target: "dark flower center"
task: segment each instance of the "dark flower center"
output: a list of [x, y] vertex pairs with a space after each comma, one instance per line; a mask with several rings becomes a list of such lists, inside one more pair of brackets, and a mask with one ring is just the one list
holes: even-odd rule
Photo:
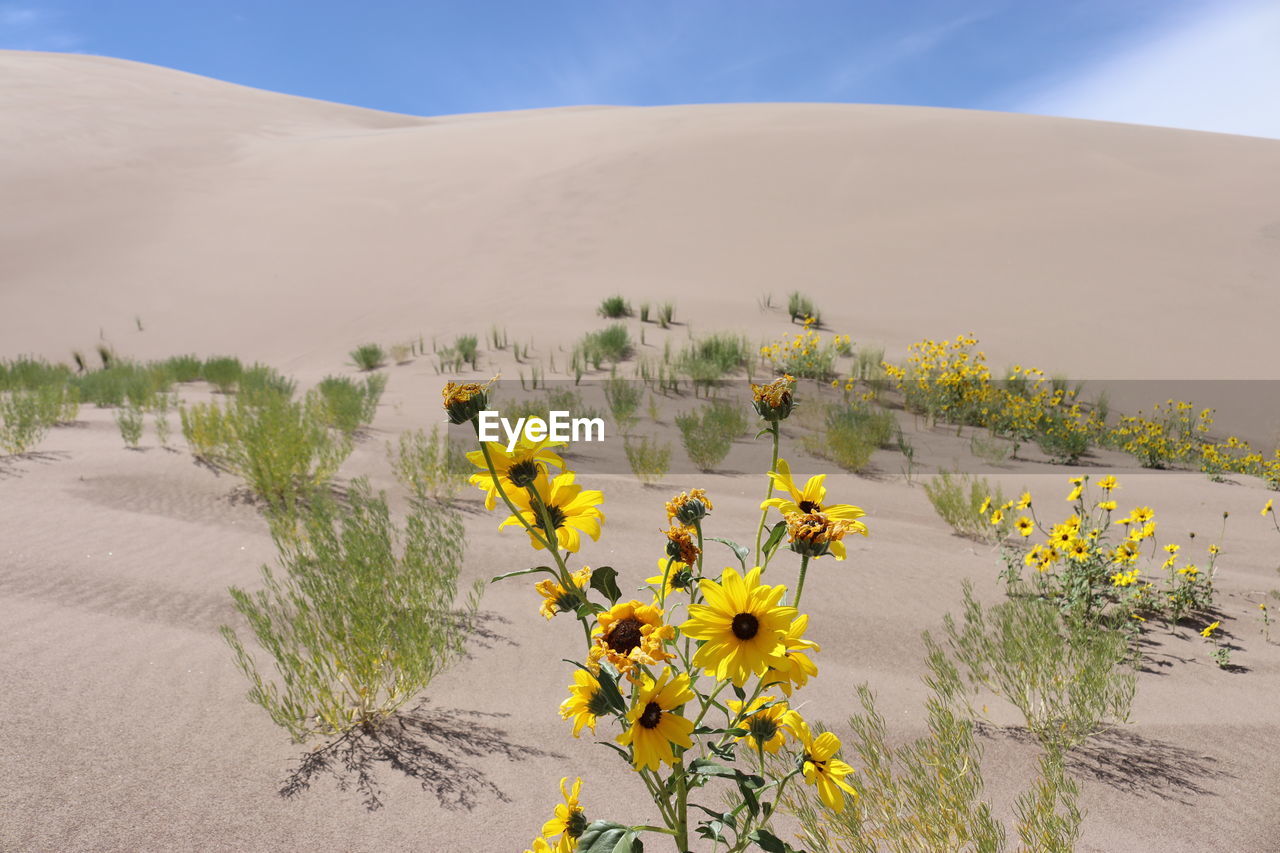
[[654, 729], [659, 723], [663, 712], [660, 706], [655, 702], [649, 702], [640, 716], [638, 720], [639, 724], [648, 729]]
[[759, 621], [755, 615], [748, 613], [739, 613], [733, 618], [731, 627], [734, 635], [741, 640], [750, 640], [758, 633], [759, 627]]
[[819, 512], [821, 511], [821, 505], [816, 502], [807, 500], [803, 500], [798, 504], [798, 508], [804, 513]]
[[512, 483], [521, 488], [525, 487], [533, 483], [536, 479], [539, 471], [537, 462], [530, 460], [523, 460], [510, 466], [508, 472], [508, 476]]
[[643, 636], [641, 629], [642, 625], [640, 621], [634, 618], [628, 618], [617, 623], [610, 632], [607, 639], [607, 643], [610, 649], [621, 655], [628, 655], [630, 651], [640, 646]]

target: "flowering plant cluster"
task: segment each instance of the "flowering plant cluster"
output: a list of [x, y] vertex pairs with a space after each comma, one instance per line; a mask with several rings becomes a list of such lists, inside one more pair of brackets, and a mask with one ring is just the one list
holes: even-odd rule
[[[1019, 500], [991, 511], [991, 524], [1008, 524], [1006, 511], [1019, 513], [1012, 525], [1018, 536], [1004, 547], [1005, 577], [1012, 584], [1020, 580], [1023, 568], [1033, 568], [1031, 583], [1040, 594], [1059, 602], [1066, 615], [1092, 622], [1130, 620], [1145, 621], [1152, 615], [1174, 620], [1208, 611], [1213, 604], [1213, 581], [1220, 548], [1216, 543], [1208, 545], [1203, 566], [1185, 561], [1180, 544], [1158, 545], [1156, 535], [1158, 523], [1150, 506], [1136, 506], [1121, 518], [1116, 493], [1121, 487], [1116, 477], [1108, 475], [1097, 481], [1098, 494], [1091, 494], [1088, 477], [1069, 478], [1071, 514], [1056, 524], [1047, 525], [1038, 518], [1030, 491], [1022, 494]], [[1043, 539], [1031, 543], [1037, 532]]]
[[821, 380], [833, 375], [837, 355], [851, 351], [852, 343], [848, 335], [835, 335], [825, 342], [821, 335], [814, 327], [816, 321], [811, 316], [804, 321], [804, 329], [787, 339], [779, 340], [761, 347], [760, 356], [770, 362], [779, 373], [804, 378]]
[[[522, 529], [534, 551], [548, 554], [548, 563], [494, 577], [545, 574], [535, 585], [547, 620], [563, 615], [581, 624], [583, 642], [560, 713], [576, 738], [588, 729], [635, 770], [651, 796], [661, 824], [627, 824], [589, 814], [581, 799], [581, 779], [560, 781], [563, 799], [530, 847], [530, 851], [639, 851], [647, 834], [670, 835], [678, 851], [688, 851], [691, 835], [706, 838], [731, 850], [793, 850], [770, 831], [771, 820], [790, 783], [813, 785], [826, 806], [839, 811], [856, 791], [847, 779], [854, 769], [839, 759], [840, 740], [833, 733], [816, 731], [794, 706], [794, 696], [818, 671], [813, 659], [819, 645], [806, 636], [809, 620], [799, 609], [808, 564], [824, 557], [845, 558], [844, 536], [867, 533], [861, 508], [829, 502], [821, 474], [799, 485], [778, 452], [779, 423], [792, 412], [791, 378], [753, 387], [753, 404], [773, 442], [773, 458], [753, 548], [706, 534], [715, 506], [704, 490], [694, 488], [667, 501], [664, 553], [637, 595], [624, 595], [614, 567], [571, 568], [586, 538], [599, 539], [604, 521], [602, 492], [581, 487], [552, 442], [523, 440], [510, 452], [490, 442], [468, 455], [478, 468], [470, 482], [485, 492], [485, 507], [503, 505], [510, 514], [499, 526]], [[485, 386], [447, 384], [443, 402], [453, 424], [473, 423], [485, 403]], [[795, 588], [765, 580], [776, 557], [788, 549], [799, 560]], [[722, 568], [707, 560], [703, 547], [709, 540], [727, 545], [739, 565]], [[710, 786], [717, 780], [729, 784], [732, 804]]]

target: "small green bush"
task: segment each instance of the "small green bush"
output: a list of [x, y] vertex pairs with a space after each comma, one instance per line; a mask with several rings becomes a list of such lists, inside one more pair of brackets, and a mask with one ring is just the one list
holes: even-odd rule
[[892, 412], [874, 409], [862, 402], [827, 406], [822, 428], [818, 434], [805, 436], [802, 441], [807, 450], [817, 456], [829, 459], [846, 470], [861, 472], [866, 470], [875, 450], [894, 445], [899, 432]]
[[682, 435], [682, 442], [691, 460], [700, 471], [709, 471], [722, 462], [729, 452], [733, 441], [745, 431], [747, 424], [746, 414], [738, 406], [722, 401], [713, 401], [699, 410], [676, 415], [675, 422]]
[[284, 376], [270, 366], [259, 364], [255, 364], [243, 371], [238, 381], [238, 393], [248, 396], [263, 394], [283, 396], [287, 399], [292, 397], [296, 389], [296, 382], [290, 378]]
[[412, 499], [419, 504], [452, 500], [467, 480], [467, 476], [477, 470], [467, 458], [465, 452], [458, 443], [448, 439], [447, 433], [441, 437], [438, 427], [433, 425], [429, 434], [420, 429], [404, 432], [399, 437], [397, 446], [387, 443], [388, 456], [395, 478], [410, 494]]
[[[634, 425], [644, 389], [641, 383], [619, 377], [615, 374], [605, 381], [604, 390], [607, 403], [614, 422], [621, 432], [627, 432]], [[575, 410], [568, 409], [572, 412], [576, 414]]]
[[53, 424], [48, 415], [48, 406], [42, 403], [39, 391], [0, 392], [0, 448], [8, 454], [22, 454], [36, 446]]
[[228, 394], [235, 390], [244, 371], [242, 364], [237, 358], [225, 356], [218, 356], [207, 359], [202, 366], [201, 374], [204, 380], [213, 385], [218, 392]]
[[344, 511], [328, 499], [316, 501], [302, 517], [302, 536], [276, 538], [280, 568], [262, 567], [263, 589], [252, 593], [233, 587], [230, 595], [260, 647], [273, 659], [276, 679], [265, 674], [232, 627], [222, 626], [222, 633], [235, 655], [237, 665], [252, 684], [248, 695], [298, 742], [313, 736], [335, 736], [360, 728], [373, 728], [428, 686], [433, 678], [461, 655], [476, 612], [482, 585], [479, 581], [459, 608], [457, 580], [464, 551], [464, 530], [456, 512], [440, 507], [411, 509], [402, 529], [392, 521], [384, 497], [372, 495], [365, 481], [354, 482]]
[[1028, 728], [1049, 754], [1060, 757], [1112, 722], [1127, 721], [1137, 682], [1127, 635], [1121, 631], [1083, 622], [1066, 622], [1055, 604], [1015, 589], [1010, 600], [985, 609], [972, 598], [972, 584], [965, 582], [963, 624], [958, 624], [949, 614], [944, 621], [948, 641], [974, 687], [980, 685], [1011, 702], [1024, 716]]
[[163, 363], [175, 382], [187, 383], [199, 381], [202, 377], [203, 361], [197, 356], [189, 354], [170, 357]]
[[385, 373], [367, 376], [362, 382], [345, 377], [328, 376], [317, 385], [317, 391], [324, 404], [322, 416], [327, 425], [351, 436], [372, 422], [379, 401], [388, 381]]
[[651, 485], [660, 481], [666, 474], [669, 468], [671, 448], [669, 444], [660, 443], [646, 435], [637, 439], [627, 438], [624, 442], [625, 451], [632, 471], [640, 482], [646, 485]]
[[478, 340], [476, 336], [472, 335], [464, 335], [456, 338], [453, 348], [454, 351], [461, 360], [469, 364], [473, 370], [478, 368]]
[[746, 366], [751, 358], [752, 348], [746, 337], [741, 335], [718, 333], [694, 341], [687, 345], [676, 360], [676, 369], [691, 379], [695, 386], [711, 386], [728, 375]]
[[363, 371], [371, 371], [382, 367], [386, 362], [386, 355], [382, 347], [375, 343], [367, 343], [358, 347], [350, 353], [353, 364]]
[[821, 315], [810, 298], [796, 291], [791, 293], [788, 298], [788, 313], [792, 322], [801, 321], [812, 319], [815, 325], [821, 325]]
[[991, 513], [1006, 503], [1000, 487], [993, 488], [984, 478], [943, 471], [924, 484], [925, 492], [938, 515], [951, 526], [957, 534], [983, 542], [994, 543], [1003, 540], [1012, 522], [1006, 518], [1001, 524], [993, 525], [990, 519]]
[[114, 417], [126, 446], [130, 448], [137, 448], [143, 432], [144, 422], [144, 413], [140, 407], [131, 402], [126, 406], [115, 411]]
[[573, 361], [584, 368], [588, 364], [595, 369], [600, 369], [606, 362], [615, 364], [626, 359], [632, 354], [633, 346], [625, 325], [621, 324], [614, 324], [604, 329], [588, 333], [579, 344], [573, 355]]
[[670, 302], [663, 302], [658, 309], [658, 323], [661, 328], [666, 329], [674, 322], [674, 303]]
[[631, 305], [620, 295], [614, 295], [603, 300], [597, 312], [603, 317], [611, 319], [617, 319], [632, 316], [632, 310]]
[[12, 361], [0, 360], [0, 391], [15, 390], [36, 390], [41, 388], [66, 386], [73, 379], [73, 372], [63, 364], [51, 364], [41, 359], [21, 357]]

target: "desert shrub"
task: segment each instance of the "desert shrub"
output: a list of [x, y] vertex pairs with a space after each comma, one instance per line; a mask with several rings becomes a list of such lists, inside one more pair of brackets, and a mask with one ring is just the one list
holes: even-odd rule
[[1214, 423], [1212, 409], [1204, 409], [1197, 413], [1191, 402], [1170, 400], [1163, 404], [1157, 404], [1149, 418], [1140, 412], [1137, 416], [1123, 416], [1110, 437], [1110, 443], [1137, 458], [1144, 468], [1167, 468], [1190, 461], [1199, 455], [1198, 448]]
[[[1004, 517], [1009, 505], [999, 487], [994, 488], [983, 478], [955, 472], [942, 471], [923, 486], [925, 492], [938, 515], [960, 535], [980, 541], [994, 543], [1002, 540], [1007, 534], [1011, 520]], [[992, 515], [1000, 512], [999, 520], [993, 524]]]
[[585, 335], [574, 351], [573, 362], [582, 367], [589, 365], [595, 369], [599, 369], [607, 362], [615, 364], [629, 357], [634, 349], [626, 327], [622, 324], [613, 324], [605, 329], [591, 332]]
[[9, 454], [18, 454], [26, 452], [38, 444], [53, 423], [48, 417], [47, 405], [42, 405], [39, 391], [0, 392], [0, 448]]
[[10, 361], [0, 360], [0, 391], [25, 390], [36, 390], [41, 388], [65, 386], [73, 379], [73, 372], [64, 364], [51, 364], [42, 359], [21, 357]]
[[398, 445], [387, 444], [388, 457], [395, 477], [417, 503], [424, 504], [433, 501], [448, 501], [454, 498], [469, 474], [475, 470], [459, 445], [449, 439], [447, 433], [442, 436], [437, 426], [433, 425], [429, 434], [420, 429], [404, 432], [399, 436]]
[[896, 421], [892, 413], [872, 408], [864, 403], [854, 403], [829, 405], [826, 410], [822, 429], [817, 435], [804, 436], [803, 443], [807, 450], [815, 455], [829, 459], [847, 470], [859, 472], [867, 468], [874, 450], [894, 444], [897, 432]]
[[634, 474], [642, 484], [651, 485], [659, 482], [669, 469], [671, 446], [666, 443], [661, 443], [647, 436], [643, 436], [637, 439], [627, 438], [624, 443], [627, 459]]
[[666, 329], [674, 322], [674, 303], [668, 301], [661, 303], [658, 307], [658, 323], [661, 328]]
[[1064, 618], [1055, 605], [1018, 589], [1009, 600], [985, 609], [973, 599], [971, 583], [965, 582], [963, 621], [958, 624], [949, 614], [944, 621], [948, 642], [974, 686], [981, 685], [1010, 702], [1023, 714], [1027, 727], [1049, 754], [1061, 756], [1113, 722], [1127, 722], [1136, 684], [1128, 638], [1122, 631]]
[[349, 353], [354, 365], [363, 371], [371, 371], [381, 367], [386, 363], [386, 355], [382, 347], [375, 343], [368, 343], [359, 346]]
[[390, 354], [393, 361], [397, 364], [405, 364], [411, 362], [413, 355], [413, 348], [410, 344], [398, 343], [390, 346]]
[[464, 531], [456, 513], [442, 507], [411, 509], [402, 529], [392, 521], [384, 497], [372, 495], [366, 482], [355, 481], [342, 511], [329, 499], [315, 501], [303, 515], [301, 537], [276, 537], [280, 568], [262, 567], [263, 588], [253, 593], [233, 587], [230, 594], [260, 647], [274, 660], [275, 680], [262, 670], [233, 628], [224, 625], [221, 632], [235, 654], [237, 665], [253, 685], [247, 694], [299, 743], [309, 737], [338, 735], [360, 727], [374, 727], [429, 685], [434, 676], [460, 656], [477, 607], [480, 585], [457, 610], [457, 582], [464, 549]]
[[251, 396], [261, 394], [276, 395], [291, 399], [296, 389], [296, 381], [284, 376], [270, 366], [256, 363], [243, 371], [238, 381], [238, 390], [241, 395]]
[[832, 340], [823, 341], [821, 335], [807, 322], [803, 331], [795, 334], [789, 339], [783, 339], [762, 347], [759, 354], [771, 363], [777, 372], [800, 378], [826, 380], [834, 375], [837, 352]]
[[317, 393], [310, 393], [300, 402], [277, 395], [264, 394], [249, 398], [238, 397], [224, 405], [204, 403], [181, 409], [184, 436], [195, 455], [213, 466], [226, 469], [243, 478], [254, 494], [264, 501], [272, 515], [289, 516], [322, 485], [330, 480], [352, 449], [350, 437], [325, 427], [325, 404]]
[[468, 364], [473, 369], [477, 369], [478, 365], [478, 338], [474, 335], [461, 335], [456, 338], [453, 346], [453, 350], [459, 359]]
[[646, 323], [651, 322], [651, 303], [646, 301], [641, 303], [639, 311], [639, 318], [642, 323]]
[[167, 393], [158, 395], [152, 409], [157, 440], [162, 448], [167, 448], [170, 431], [168, 416], [170, 409], [177, 405], [177, 394], [171, 396]]
[[127, 447], [136, 448], [139, 444], [143, 432], [144, 422], [144, 414], [142, 409], [131, 401], [128, 405], [115, 411], [114, 417], [122, 437]]
[[597, 312], [603, 317], [611, 319], [617, 319], [632, 316], [632, 311], [631, 306], [624, 298], [619, 295], [616, 295], [605, 298], [602, 302]]
[[635, 423], [644, 388], [641, 383], [619, 377], [614, 374], [604, 384], [604, 393], [613, 419], [621, 431], [626, 432]]
[[198, 356], [189, 354], [185, 355], [173, 356], [163, 362], [164, 366], [175, 382], [184, 383], [195, 382], [202, 378], [203, 363]]
[[219, 393], [228, 394], [235, 390], [244, 371], [242, 364], [237, 358], [226, 356], [209, 357], [204, 363], [201, 372], [203, 379], [213, 385]]
[[348, 435], [352, 435], [372, 421], [387, 381], [386, 374], [377, 374], [366, 377], [362, 382], [346, 377], [328, 376], [318, 384], [316, 389], [322, 401], [321, 416], [327, 425]]
[[676, 369], [689, 378], [695, 386], [709, 386], [748, 364], [751, 356], [751, 346], [745, 336], [722, 333], [717, 333], [691, 342], [685, 347], [676, 360]]
[[1074, 465], [1090, 448], [1090, 436], [1085, 424], [1077, 418], [1055, 412], [1046, 416], [1041, 422], [1037, 442], [1042, 451], [1058, 464]]
[[725, 459], [730, 449], [733, 441], [745, 431], [747, 424], [746, 416], [741, 408], [730, 403], [716, 400], [696, 411], [681, 413], [674, 419], [681, 433], [683, 445], [691, 460], [700, 471], [709, 471]]
[[791, 322], [811, 320], [814, 325], [821, 325], [821, 315], [811, 299], [797, 291], [790, 293], [788, 300], [788, 312]]

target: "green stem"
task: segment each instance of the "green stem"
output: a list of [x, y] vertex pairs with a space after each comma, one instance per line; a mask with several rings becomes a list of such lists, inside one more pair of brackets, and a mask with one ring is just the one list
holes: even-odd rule
[[803, 590], [808, 566], [810, 558], [808, 555], [802, 555], [800, 568], [796, 591], [795, 599], [792, 605], [798, 608]]
[[[762, 510], [756, 534], [754, 557], [754, 565], [761, 566], [763, 533], [767, 519], [768, 509], [767, 507]], [[779, 450], [780, 431], [779, 422], [773, 421], [770, 429], [772, 440], [772, 459], [770, 469], [771, 474], [776, 472]], [[768, 477], [768, 486], [765, 501], [769, 500], [772, 496], [774, 488], [774, 481], [772, 477]]]
[[550, 547], [547, 542], [538, 531], [523, 518], [521, 511], [516, 508], [503, 487], [501, 478], [498, 474], [486, 442], [479, 441], [478, 436], [478, 425], [473, 419], [472, 423], [477, 431], [477, 436], [486, 464], [487, 469], [491, 476], [495, 488], [514, 517], [518, 519], [528, 532], [532, 535], [546, 547]]
[[675, 764], [673, 769], [676, 775], [677, 787], [677, 797], [675, 813], [675, 836], [677, 847], [683, 853], [689, 849], [688, 832], [688, 811], [687, 800], [688, 792], [686, 775], [682, 759], [678, 759]]

